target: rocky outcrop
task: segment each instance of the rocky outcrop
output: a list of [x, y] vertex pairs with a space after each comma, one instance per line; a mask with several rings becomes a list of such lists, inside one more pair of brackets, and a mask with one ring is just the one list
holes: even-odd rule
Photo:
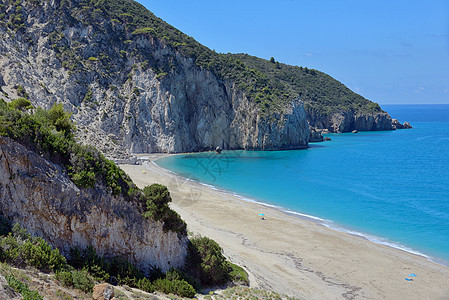
[[114, 289], [112, 285], [106, 283], [102, 283], [104, 284], [101, 284], [94, 286], [92, 294], [92, 299], [95, 300], [108, 300], [117, 299], [115, 298], [114, 297]]
[[360, 112], [346, 111], [337, 112], [326, 115], [319, 114], [312, 110], [307, 110], [307, 117], [310, 124], [316, 128], [326, 129], [330, 132], [352, 132], [353, 130], [366, 131], [393, 130], [392, 120], [389, 114], [383, 111], [379, 112], [364, 113]]
[[91, 244], [99, 254], [107, 257], [119, 256], [135, 264], [144, 271], [148, 271], [151, 266], [156, 266], [165, 271], [172, 267], [178, 267], [183, 266], [186, 254], [186, 237], [170, 231], [164, 232], [162, 222], [155, 222], [142, 217], [142, 213], [135, 202], [125, 200], [121, 195], [114, 196], [104, 187], [98, 185], [94, 188], [80, 189], [70, 180], [63, 168], [50, 162], [19, 144], [7, 138], [0, 137], [0, 212], [11, 220], [20, 224], [34, 235], [40, 236], [58, 248], [66, 255], [71, 247], [85, 248]]
[[322, 134], [321, 130], [311, 127], [309, 127], [310, 133], [309, 142], [320, 142], [324, 140], [324, 138]]
[[393, 124], [394, 129], [409, 129], [413, 128], [409, 122], [404, 122], [402, 125], [397, 119], [393, 119], [392, 122], [392, 126]]
[[[83, 22], [83, 14], [72, 16], [69, 12], [59, 9], [59, 1], [44, 1], [37, 9], [31, 2], [24, 2], [22, 12], [26, 21], [26, 32], [19, 31], [15, 35], [0, 25], [0, 87], [10, 99], [18, 97], [17, 86], [24, 87], [33, 105], [48, 108], [55, 102], [63, 102], [65, 109], [73, 113], [73, 120], [77, 123], [79, 141], [94, 145], [109, 157], [122, 162], [130, 157], [130, 153], [200, 151], [214, 149], [219, 146], [223, 149], [256, 149], [265, 150], [302, 148], [307, 146], [309, 130], [302, 102], [298, 99], [284, 106], [277, 115], [267, 118], [262, 116], [260, 107], [252, 101], [232, 82], [221, 79], [209, 71], [196, 65], [191, 58], [186, 57], [156, 38], [143, 34], [134, 34], [127, 32], [122, 24], [98, 16], [95, 22]], [[167, 65], [171, 71], [160, 73]]]

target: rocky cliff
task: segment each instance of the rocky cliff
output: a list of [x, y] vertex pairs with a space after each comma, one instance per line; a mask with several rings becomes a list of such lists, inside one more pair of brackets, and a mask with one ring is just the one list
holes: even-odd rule
[[315, 128], [326, 129], [332, 132], [350, 132], [354, 130], [363, 131], [368, 131], [391, 130], [396, 129], [393, 125], [391, 117], [388, 113], [381, 111], [365, 113], [359, 112], [355, 112], [350, 110], [333, 112], [329, 114], [321, 114], [313, 110], [308, 110], [308, 119], [310, 124]]
[[142, 213], [134, 202], [124, 200], [122, 195], [113, 195], [103, 186], [97, 185], [93, 188], [79, 189], [70, 179], [63, 168], [50, 162], [42, 157], [8, 138], [0, 137], [0, 210], [3, 215], [25, 227], [30, 233], [42, 237], [58, 248], [66, 255], [71, 247], [84, 248], [92, 244], [99, 254], [107, 257], [118, 256], [126, 259], [135, 264], [144, 271], [148, 271], [151, 266], [156, 266], [165, 271], [172, 267], [179, 267], [184, 265], [186, 253], [187, 238], [172, 231], [164, 231], [162, 222], [155, 222], [142, 217]]
[[[3, 11], [4, 22], [0, 23], [0, 89], [6, 99], [13, 99], [25, 94], [31, 101], [33, 105], [48, 108], [55, 102], [63, 102], [65, 109], [71, 112], [79, 130], [77, 138], [84, 143], [92, 144], [116, 160], [129, 157], [129, 153], [154, 152], [178, 152], [206, 150], [219, 146], [224, 149], [286, 149], [307, 147], [309, 131], [303, 106], [298, 97], [281, 108], [270, 118], [262, 118], [260, 109], [235, 82], [221, 78], [206, 68], [198, 66], [193, 59], [183, 55], [171, 45], [143, 30], [131, 32], [123, 22], [110, 18], [101, 10], [86, 6], [80, 1], [43, 1], [38, 5], [33, 1], [24, 1], [20, 4], [7, 1]], [[6, 23], [9, 19], [17, 17], [20, 11], [21, 23]]]

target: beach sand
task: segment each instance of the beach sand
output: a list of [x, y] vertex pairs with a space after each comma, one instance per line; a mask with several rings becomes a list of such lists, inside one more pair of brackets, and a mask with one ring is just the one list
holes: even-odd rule
[[[190, 232], [210, 237], [220, 244], [229, 260], [245, 268], [249, 272], [251, 286], [270, 290], [304, 299], [449, 299], [449, 268], [430, 261], [426, 258], [393, 248], [371, 242], [365, 239], [331, 229], [308, 220], [289, 215], [279, 210], [245, 200], [221, 191], [187, 180], [163, 169], [151, 162], [146, 162], [142, 165], [119, 165], [140, 188], [156, 182], [168, 186], [173, 200], [172, 206], [186, 222]], [[162, 155], [150, 154], [146, 156], [153, 160]], [[410, 273], [416, 273], [416, 277], [407, 277]], [[264, 213], [264, 220], [257, 214]], [[414, 281], [406, 281], [405, 277]]]

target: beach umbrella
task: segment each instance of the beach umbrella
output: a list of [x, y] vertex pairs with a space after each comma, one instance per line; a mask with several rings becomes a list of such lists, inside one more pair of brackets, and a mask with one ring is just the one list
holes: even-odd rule
[[259, 213], [258, 215], [260, 216], [264, 216], [264, 213]]

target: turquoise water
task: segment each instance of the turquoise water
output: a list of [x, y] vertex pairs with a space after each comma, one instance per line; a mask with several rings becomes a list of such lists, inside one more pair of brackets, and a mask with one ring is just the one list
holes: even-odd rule
[[332, 141], [311, 144], [309, 149], [285, 151], [224, 151], [221, 155], [213, 153], [202, 153], [172, 156], [156, 161], [159, 165], [189, 178], [253, 199], [291, 211], [323, 219], [325, 226], [360, 234], [374, 241], [421, 253], [447, 265], [449, 258], [449, 105], [414, 106], [383, 106], [395, 119], [411, 122], [415, 129], [379, 132], [361, 132], [357, 134], [330, 134]]

